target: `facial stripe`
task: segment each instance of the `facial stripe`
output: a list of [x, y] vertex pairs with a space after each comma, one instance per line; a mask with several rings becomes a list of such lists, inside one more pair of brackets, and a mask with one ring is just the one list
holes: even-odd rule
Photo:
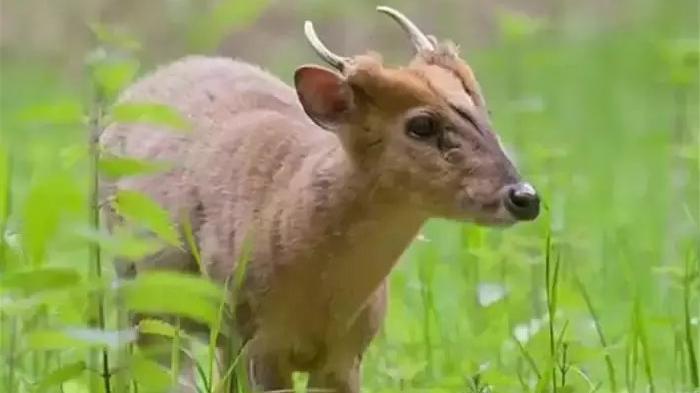
[[449, 107], [457, 113], [461, 117], [466, 121], [472, 125], [481, 135], [484, 135], [484, 130], [480, 127], [478, 123], [470, 112], [452, 103], [448, 103]]
[[461, 117], [471, 124], [481, 135], [485, 137], [488, 135], [492, 136], [496, 143], [498, 149], [511, 164], [515, 165], [515, 162], [511, 155], [502, 142], [500, 136], [483, 123], [478, 120], [471, 111], [452, 103], [448, 103], [451, 109], [453, 110]]

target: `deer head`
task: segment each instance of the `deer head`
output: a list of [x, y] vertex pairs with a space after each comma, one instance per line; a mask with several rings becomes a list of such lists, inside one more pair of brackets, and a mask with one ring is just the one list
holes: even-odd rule
[[487, 108], [478, 83], [469, 65], [461, 59], [456, 46], [450, 42], [438, 42], [434, 37], [426, 35], [404, 15], [389, 7], [378, 7], [378, 11], [392, 17], [406, 33], [416, 51], [415, 56], [406, 67], [393, 68], [384, 66], [380, 57], [373, 53], [351, 57], [339, 56], [328, 49], [317, 36], [310, 21], [305, 23], [305, 35], [313, 48], [333, 69], [312, 65], [302, 66], [295, 71], [296, 92], [306, 113], [318, 125], [335, 133], [339, 137], [348, 156], [360, 170], [375, 177], [381, 187], [395, 190], [397, 197], [410, 201], [412, 207], [430, 216], [472, 221], [486, 225], [509, 225], [522, 220], [533, 220], [539, 213], [539, 197], [530, 183], [522, 182], [517, 170], [504, 151], [498, 137], [492, 128]]

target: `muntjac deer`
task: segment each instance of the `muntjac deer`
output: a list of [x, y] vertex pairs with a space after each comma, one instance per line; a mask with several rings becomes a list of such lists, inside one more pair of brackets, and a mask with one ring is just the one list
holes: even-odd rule
[[[492, 226], [505, 226], [538, 217], [540, 201], [533, 187], [521, 180], [491, 127], [486, 104], [471, 68], [460, 58], [454, 45], [423, 34], [406, 16], [388, 7], [377, 7], [403, 29], [414, 46], [417, 55], [404, 67], [386, 67], [375, 53], [344, 58], [330, 51], [318, 38], [310, 22], [305, 23], [305, 35], [315, 51], [331, 68], [305, 64], [294, 72], [295, 90], [258, 67], [226, 58], [188, 57], [153, 72], [125, 91], [120, 101], [157, 102], [172, 106], [190, 119], [195, 131], [189, 134], [173, 133], [148, 125], [114, 124], [105, 129], [100, 141], [107, 150], [137, 158], [172, 161], [176, 166], [163, 173], [120, 180], [106, 186], [109, 192], [126, 188], [143, 192], [162, 204], [178, 223], [183, 213], [189, 218], [207, 275], [221, 284], [233, 275], [248, 234], [252, 233], [245, 278], [236, 296], [236, 330], [245, 343], [250, 381], [261, 390], [291, 389], [293, 371], [309, 372], [309, 386], [344, 393], [359, 392], [361, 357], [382, 323], [386, 309], [386, 277], [427, 218], [440, 217]], [[198, 267], [192, 253], [173, 247], [130, 266], [135, 269], [173, 269], [196, 272]], [[113, 225], [122, 219], [110, 210], [107, 223]]]

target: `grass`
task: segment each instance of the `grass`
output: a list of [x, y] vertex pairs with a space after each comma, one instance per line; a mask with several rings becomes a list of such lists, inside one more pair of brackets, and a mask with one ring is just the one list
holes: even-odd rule
[[[585, 34], [565, 25], [558, 34], [546, 34], [542, 23], [509, 13], [501, 19], [502, 39], [492, 46], [469, 56], [486, 92], [495, 123], [505, 141], [515, 152], [521, 169], [543, 194], [547, 210], [537, 222], [502, 231], [437, 220], [429, 221], [391, 277], [391, 306], [384, 328], [367, 353], [364, 366], [364, 391], [375, 393], [404, 392], [699, 392], [698, 357], [700, 338], [700, 156], [698, 82], [697, 19], [685, 17], [690, 1], [648, 6], [648, 14], [616, 32]], [[113, 256], [143, 254], [154, 244], [127, 235], [109, 237], [101, 230], [93, 209], [97, 204], [92, 180], [101, 162], [88, 141], [104, 116], [100, 108], [112, 114], [101, 100], [81, 101], [81, 91], [39, 63], [28, 65], [7, 57], [0, 72], [0, 330], [0, 390], [10, 392], [61, 391], [66, 393], [96, 391], [147, 391], [167, 385], [176, 377], [130, 345], [134, 335], [120, 323], [118, 309], [177, 308], [220, 327], [220, 291], [201, 281], [169, 276], [116, 285], [109, 261]], [[124, 195], [120, 205], [166, 241], [173, 235], [156, 211], [137, 196]], [[207, 391], [217, 385], [216, 376], [239, 371], [217, 369], [210, 346], [202, 342], [184, 354], [200, 360], [198, 372]], [[134, 62], [110, 62], [93, 79], [101, 82], [108, 96], [134, 72]], [[137, 302], [159, 291], [179, 292], [184, 284], [196, 298], [175, 305]], [[174, 325], [146, 325], [152, 331], [184, 343], [193, 340]], [[173, 124], [181, 120], [162, 108], [150, 108], [151, 120]], [[143, 163], [111, 163], [112, 172], [144, 170]], [[171, 352], [173, 369], [186, 360], [176, 346]], [[140, 108], [121, 108], [121, 116], [135, 116]]]

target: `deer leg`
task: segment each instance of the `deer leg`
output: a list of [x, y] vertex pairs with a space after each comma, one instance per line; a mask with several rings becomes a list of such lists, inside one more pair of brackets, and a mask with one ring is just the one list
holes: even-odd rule
[[249, 377], [252, 385], [255, 392], [263, 392], [277, 390], [293, 389], [292, 376], [292, 371], [288, 364], [283, 360], [284, 358], [276, 354], [262, 354], [260, 355], [254, 355], [250, 358], [249, 365]]
[[[287, 391], [293, 389], [292, 376], [292, 369], [287, 359], [283, 354], [275, 352], [261, 351], [261, 348], [257, 348], [255, 339], [246, 338], [242, 346], [234, 348], [230, 338], [223, 338], [218, 343], [222, 359], [222, 384], [226, 393], [238, 392], [239, 382], [244, 386], [243, 391], [248, 392]], [[246, 381], [238, 381], [238, 374], [234, 367], [244, 366]], [[239, 362], [243, 363], [237, 366], [233, 363]]]
[[384, 281], [374, 293], [365, 307], [359, 314], [346, 336], [337, 341], [335, 346], [330, 351], [327, 363], [322, 368], [310, 371], [309, 387], [321, 390], [327, 388], [329, 392], [344, 393], [359, 393], [361, 383], [361, 364], [363, 355], [372, 340], [378, 332], [385, 315], [387, 298], [387, 285]]
[[345, 369], [330, 371], [323, 370], [319, 371], [314, 371], [310, 373], [308, 388], [311, 392], [346, 393], [360, 393], [361, 374], [359, 361], [355, 361], [353, 365]]

